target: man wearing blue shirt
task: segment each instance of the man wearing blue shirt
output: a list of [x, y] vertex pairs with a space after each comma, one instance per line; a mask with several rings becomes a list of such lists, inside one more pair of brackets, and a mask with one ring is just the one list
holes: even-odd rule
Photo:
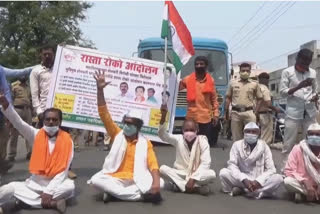
[[[9, 124], [0, 111], [0, 164], [0, 174], [4, 174], [14, 165], [11, 162], [6, 160], [6, 154], [7, 144], [9, 137]], [[32, 69], [32, 67], [27, 68], [23, 69], [11, 69], [3, 67], [0, 64], [0, 91], [4, 93], [7, 99], [11, 104], [12, 101], [9, 86], [7, 82], [6, 77], [11, 77], [15, 78], [21, 76], [29, 75]]]

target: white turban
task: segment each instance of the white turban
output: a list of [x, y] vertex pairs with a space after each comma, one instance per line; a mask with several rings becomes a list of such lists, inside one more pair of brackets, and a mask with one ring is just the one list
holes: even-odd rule
[[130, 111], [126, 114], [126, 117], [134, 118], [138, 119], [143, 120], [143, 115], [142, 111], [141, 111], [134, 109]]
[[318, 123], [314, 123], [310, 125], [307, 130], [309, 131], [313, 130], [316, 131], [320, 130], [320, 125]]
[[244, 130], [251, 129], [259, 129], [260, 131], [260, 129], [255, 122], [249, 122], [249, 123], [245, 125]]

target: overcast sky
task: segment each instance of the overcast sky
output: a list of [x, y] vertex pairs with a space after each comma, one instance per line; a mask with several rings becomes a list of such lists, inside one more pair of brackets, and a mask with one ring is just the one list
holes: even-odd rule
[[[191, 1], [187, 2], [179, 1], [174, 3], [176, 7], [193, 36], [201, 37], [218, 38], [226, 41], [231, 51], [234, 55], [234, 62], [243, 61], [254, 61], [258, 63], [261, 68], [272, 70], [285, 67], [287, 63], [287, 53], [298, 49], [300, 44], [319, 39], [320, 31], [320, 2], [276, 2], [268, 1], [246, 2], [207, 2]], [[93, 7], [88, 12], [88, 17], [87, 22], [80, 24], [85, 36], [93, 41], [99, 50], [110, 53], [116, 53], [127, 57], [137, 50], [137, 46], [140, 39], [160, 36], [163, 7], [163, 1], [141, 2], [134, 1], [122, 2], [108, 1], [110, 2], [94, 2]]]

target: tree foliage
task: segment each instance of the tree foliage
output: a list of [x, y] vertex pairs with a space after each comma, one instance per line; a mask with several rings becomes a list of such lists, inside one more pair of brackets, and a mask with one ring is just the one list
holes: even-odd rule
[[57, 2], [47, 1], [17, 2], [11, 2], [0, 2], [0, 64], [10, 67], [23, 67], [33, 65], [39, 63], [39, 49], [47, 43], [56, 44], [64, 42], [71, 45], [76, 45], [84, 47], [91, 47], [94, 45], [91, 41], [84, 38], [79, 26], [80, 22], [85, 20], [86, 18], [85, 12], [93, 5], [86, 2], [78, 2], [74, 1], [70, 2], [61, 1]]

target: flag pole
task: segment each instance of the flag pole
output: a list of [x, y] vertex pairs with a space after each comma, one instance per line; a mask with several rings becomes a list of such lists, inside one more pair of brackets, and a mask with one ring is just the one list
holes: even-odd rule
[[165, 95], [167, 89], [165, 88], [169, 86], [166, 86], [167, 78], [167, 55], [168, 51], [167, 53], [168, 45], [168, 37], [166, 36], [164, 41], [165, 45], [164, 56], [164, 70], [163, 68], [164, 80], [163, 95]]

